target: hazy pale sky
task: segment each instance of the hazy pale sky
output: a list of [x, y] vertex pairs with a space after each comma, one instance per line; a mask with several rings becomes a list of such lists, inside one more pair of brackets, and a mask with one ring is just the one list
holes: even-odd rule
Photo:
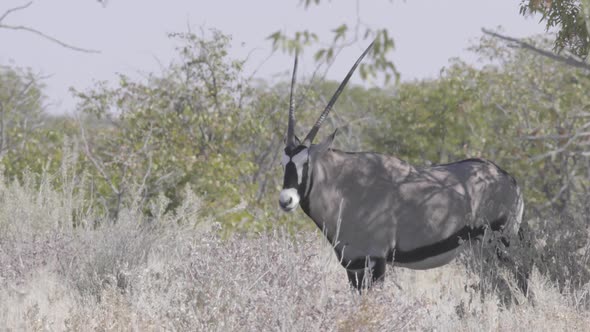
[[[273, 48], [266, 37], [277, 30], [288, 32], [307, 29], [326, 37], [330, 36], [330, 30], [342, 23], [354, 24], [356, 17], [356, 0], [324, 1], [322, 5], [305, 10], [298, 0], [253, 0], [249, 1], [229, 0], [159, 0], [110, 0], [105, 8], [94, 0], [37, 0], [27, 9], [13, 14], [4, 20], [5, 24], [29, 26], [76, 46], [100, 50], [101, 54], [86, 54], [66, 49], [30, 33], [0, 29], [0, 63], [32, 68], [35, 71], [50, 76], [46, 80], [51, 112], [73, 111], [75, 103], [67, 89], [72, 86], [83, 90], [90, 87], [96, 81], [116, 79], [116, 72], [138, 77], [140, 73], [157, 72], [174, 58], [173, 46], [166, 33], [187, 31], [187, 25], [196, 30], [200, 27], [216, 28], [233, 37], [232, 57], [243, 58], [252, 53], [245, 71], [250, 72], [261, 65], [255, 76], [269, 80], [286, 78], [292, 64], [291, 57], [278, 53], [263, 63]], [[436, 77], [449, 58], [458, 56], [475, 62], [474, 57], [465, 50], [480, 35], [481, 27], [494, 28], [501, 25], [507, 35], [523, 37], [545, 32], [544, 27], [534, 18], [524, 18], [518, 14], [519, 0], [373, 0], [361, 2], [360, 14], [363, 21], [375, 28], [388, 28], [397, 46], [391, 57], [401, 74], [402, 80]], [[328, 73], [327, 78], [340, 80], [365, 46], [362, 42], [342, 52]], [[302, 60], [301, 75], [310, 74], [313, 69], [312, 55], [308, 52]], [[28, 0], [0, 0], [0, 14], [9, 8], [24, 4]]]

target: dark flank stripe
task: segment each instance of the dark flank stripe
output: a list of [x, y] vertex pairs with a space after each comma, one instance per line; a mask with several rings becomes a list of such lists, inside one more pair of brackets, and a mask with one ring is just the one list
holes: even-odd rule
[[[441, 241], [422, 247], [407, 251], [397, 249], [388, 253], [387, 262], [410, 263], [414, 263], [422, 261], [426, 259], [440, 255], [457, 248], [465, 241], [473, 240], [482, 238], [487, 228], [493, 231], [501, 231], [507, 219], [503, 217], [487, 225], [475, 228], [466, 226], [447, 238]], [[383, 258], [375, 257], [363, 257], [350, 260], [346, 260], [342, 259], [339, 250], [335, 250], [336, 255], [342, 266], [350, 270], [359, 270], [365, 268], [368, 264], [367, 259], [376, 262]], [[505, 243], [506, 247], [509, 244]]]
[[396, 248], [396, 250], [390, 252], [387, 258], [387, 262], [410, 263], [415, 263], [447, 252], [456, 249], [461, 245], [463, 241], [467, 241], [474, 238], [482, 237], [485, 232], [486, 226], [475, 228], [465, 226], [457, 232], [443, 240], [426, 246], [407, 251], [404, 251]]
[[[492, 231], [502, 231], [508, 218], [504, 216], [491, 223], [475, 228], [466, 226], [447, 238], [438, 242], [426, 246], [413, 249], [408, 251], [404, 251], [399, 249], [389, 251], [386, 262], [391, 263], [395, 262], [402, 263], [414, 263], [422, 261], [429, 258], [437, 256], [458, 248], [464, 241], [475, 240], [481, 240], [488, 228]], [[341, 252], [342, 248], [335, 248], [335, 253], [342, 266], [350, 270], [357, 270], [362, 269], [367, 266], [367, 259], [377, 262], [382, 258], [371, 256], [363, 257], [347, 260], [342, 258]], [[510, 244], [504, 237], [499, 238], [507, 248]], [[332, 239], [326, 234], [324, 234], [327, 238], [329, 242], [333, 244]], [[309, 212], [304, 208], [305, 213]]]
[[[507, 216], [503, 216], [488, 224], [475, 228], [468, 226], [464, 227], [444, 240], [422, 247], [407, 251], [404, 251], [397, 248], [389, 253], [387, 259], [388, 262], [413, 263], [421, 261], [447, 252], [457, 248], [465, 241], [482, 238], [487, 228], [495, 232], [500, 231], [503, 229], [507, 221]], [[501, 241], [507, 246], [509, 245], [505, 239], [501, 237]]]

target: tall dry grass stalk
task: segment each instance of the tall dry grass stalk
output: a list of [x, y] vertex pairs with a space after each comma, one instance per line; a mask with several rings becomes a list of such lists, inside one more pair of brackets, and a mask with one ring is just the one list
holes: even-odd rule
[[[293, 235], [279, 229], [263, 234], [237, 234], [223, 239], [215, 222], [200, 220], [198, 212], [201, 201], [187, 189], [184, 204], [175, 212], [165, 212], [166, 199], [162, 197], [153, 202], [149, 219], [133, 201], [123, 209], [116, 224], [106, 222], [99, 212], [91, 210], [75, 188], [84, 180], [71, 178], [59, 190], [52, 186], [51, 177], [46, 174], [40, 177], [29, 176], [21, 183], [0, 179], [0, 330], [55, 331], [125, 330], [254, 331], [319, 331], [490, 330], [584, 331], [590, 326], [590, 312], [581, 299], [590, 292], [590, 285], [586, 284], [572, 292], [565, 292], [535, 270], [529, 282], [534, 296], [527, 300], [516, 289], [509, 273], [500, 272], [515, 295], [507, 300], [493, 287], [481, 287], [486, 278], [458, 262], [430, 271], [388, 270], [384, 284], [360, 296], [349, 288], [345, 274], [319, 232], [304, 232]], [[59, 175], [68, 178], [69, 171]]]

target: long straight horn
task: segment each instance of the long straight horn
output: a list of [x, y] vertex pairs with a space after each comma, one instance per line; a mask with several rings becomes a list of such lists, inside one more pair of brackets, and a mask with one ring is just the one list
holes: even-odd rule
[[290, 89], [289, 112], [288, 126], [287, 137], [287, 146], [293, 147], [295, 145], [294, 130], [295, 125], [294, 106], [294, 91], [296, 83], [296, 76], [298, 61], [298, 56], [296, 52], [294, 63], [291, 85]]
[[313, 141], [322, 124], [326, 118], [336, 101], [348, 82], [353, 73], [364, 57], [369, 51], [372, 47], [375, 41], [373, 41], [362, 54], [355, 63], [350, 70], [334, 94], [330, 100], [328, 104], [310, 131], [307, 135], [302, 144], [309, 147]]

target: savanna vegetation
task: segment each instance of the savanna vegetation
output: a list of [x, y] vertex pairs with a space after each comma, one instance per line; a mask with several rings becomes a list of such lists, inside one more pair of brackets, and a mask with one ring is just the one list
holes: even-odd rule
[[[461, 261], [429, 272], [390, 269], [384, 286], [361, 296], [348, 289], [345, 276], [322, 237], [303, 213], [282, 214], [276, 202], [282, 180], [279, 159], [286, 127], [289, 80], [273, 85], [245, 76], [243, 60], [230, 56], [230, 37], [212, 29], [204, 34], [176, 33], [169, 35], [176, 43], [177, 59], [161, 72], [137, 80], [121, 74], [117, 84], [98, 83], [90, 89], [72, 89], [79, 102], [76, 117], [46, 115], [43, 78], [23, 68], [0, 66], [0, 323], [10, 330], [405, 330], [513, 330], [525, 327], [537, 330], [587, 330], [590, 323], [590, 72], [508, 44], [487, 34], [471, 47], [481, 60], [477, 66], [455, 58], [433, 79], [399, 83], [390, 88], [348, 87], [319, 135], [338, 129], [335, 147], [347, 150], [370, 150], [393, 155], [422, 166], [472, 157], [488, 157], [515, 176], [526, 192], [525, 245], [510, 249], [513, 255], [532, 260], [534, 267], [528, 295], [521, 293], [511, 275], [492, 260], [481, 260], [467, 252]], [[301, 79], [297, 91], [297, 132], [304, 134], [338, 84], [309, 77]], [[541, 50], [551, 48], [555, 41], [538, 37], [525, 41]]]

